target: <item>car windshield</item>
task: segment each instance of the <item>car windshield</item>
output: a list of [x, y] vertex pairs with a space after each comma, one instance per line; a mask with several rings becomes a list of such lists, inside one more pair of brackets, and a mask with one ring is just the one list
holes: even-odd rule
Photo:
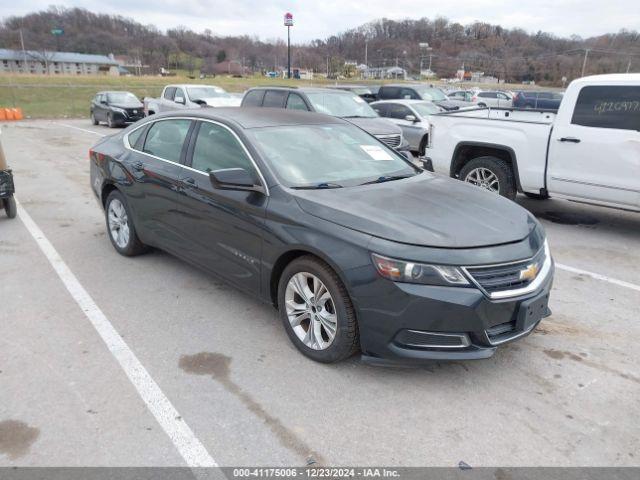
[[282, 126], [253, 129], [247, 131], [282, 183], [290, 187], [310, 187], [322, 185], [343, 186], [352, 186], [384, 177], [399, 176], [413, 176], [417, 171], [402, 156], [357, 127], [352, 125], [336, 124], [324, 124], [322, 125], [300, 125]]
[[314, 92], [306, 94], [315, 110], [315, 111], [337, 117], [359, 117], [372, 118], [378, 116], [376, 112], [358, 95], [347, 92], [342, 93]]
[[418, 87], [412, 87], [420, 94], [422, 98], [426, 100], [439, 101], [447, 100], [446, 95], [440, 90], [436, 88], [426, 87], [416, 86]]
[[230, 96], [225, 90], [219, 87], [189, 87], [186, 89], [190, 100], [192, 101], [201, 99], [210, 98], [218, 98], [220, 97], [229, 98]]
[[368, 95], [372, 94], [371, 90], [367, 88], [363, 87], [353, 87], [355, 88], [351, 88], [350, 91], [358, 95]]
[[422, 103], [415, 103], [410, 106], [421, 116], [424, 117], [434, 114], [440, 113], [443, 109], [434, 104], [430, 102], [426, 102]]
[[111, 93], [107, 94], [107, 99], [109, 103], [140, 103], [137, 97], [131, 93], [127, 92], [117, 92], [115, 93]]

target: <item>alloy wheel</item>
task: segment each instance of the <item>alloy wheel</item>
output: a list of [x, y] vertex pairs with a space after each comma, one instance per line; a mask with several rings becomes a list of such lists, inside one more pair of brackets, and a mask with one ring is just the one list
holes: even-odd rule
[[115, 198], [110, 203], [108, 209], [108, 222], [110, 234], [113, 240], [119, 248], [123, 249], [126, 248], [129, 242], [130, 232], [128, 221], [128, 216], [125, 207], [119, 199]]
[[465, 177], [464, 181], [485, 189], [495, 193], [499, 193], [500, 187], [499, 181], [497, 175], [487, 168], [480, 167], [472, 170]]
[[292, 276], [287, 285], [285, 295], [286, 314], [292, 328], [299, 340], [306, 346], [315, 350], [325, 350], [333, 343], [337, 329], [337, 315], [334, 301], [328, 289], [319, 278], [309, 272], [298, 272]]

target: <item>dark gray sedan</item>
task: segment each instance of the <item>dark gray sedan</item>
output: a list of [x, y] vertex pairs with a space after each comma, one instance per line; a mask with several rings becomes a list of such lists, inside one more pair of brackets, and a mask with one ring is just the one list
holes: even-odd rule
[[547, 313], [554, 266], [541, 225], [523, 207], [470, 185], [420, 170], [383, 142], [344, 120], [325, 115], [260, 108], [219, 108], [154, 115], [118, 134], [101, 140], [90, 152], [91, 185], [105, 211], [106, 226], [113, 248], [122, 255], [137, 255], [152, 247], [162, 249], [217, 275], [242, 290], [276, 306], [292, 343], [305, 355], [320, 362], [335, 362], [361, 351], [368, 361], [420, 362], [431, 359], [474, 359], [490, 357], [498, 345], [527, 336]]

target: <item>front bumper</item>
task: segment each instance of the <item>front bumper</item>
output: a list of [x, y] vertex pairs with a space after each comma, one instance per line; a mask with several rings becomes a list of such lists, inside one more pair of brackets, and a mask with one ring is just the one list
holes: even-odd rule
[[116, 122], [124, 124], [129, 124], [134, 123], [144, 118], [144, 113], [143, 109], [139, 109], [137, 114], [129, 114], [117, 111], [113, 111], [113, 117]]
[[553, 264], [537, 291], [524, 296], [499, 300], [491, 300], [477, 288], [443, 287], [388, 282], [378, 285], [380, 293], [374, 297], [356, 298], [360, 326], [361, 346], [364, 362], [377, 364], [408, 364], [436, 360], [464, 360], [490, 358], [500, 345], [523, 338], [532, 332], [543, 318], [549, 315], [548, 301], [553, 279], [554, 268]]

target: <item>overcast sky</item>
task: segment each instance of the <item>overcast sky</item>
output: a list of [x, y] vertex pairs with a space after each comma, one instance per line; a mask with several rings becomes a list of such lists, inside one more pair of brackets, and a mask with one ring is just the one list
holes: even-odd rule
[[283, 20], [284, 13], [290, 11], [294, 16], [295, 25], [292, 30], [292, 41], [299, 42], [322, 38], [382, 17], [396, 19], [444, 16], [451, 20], [465, 24], [478, 20], [509, 27], [520, 27], [531, 32], [542, 30], [561, 36], [576, 34], [585, 37], [611, 32], [615, 33], [622, 28], [640, 30], [640, 0], [454, 0], [288, 0], [99, 0], [23, 0], [17, 2], [1, 1], [0, 18], [46, 9], [50, 4], [72, 7], [82, 7], [94, 12], [117, 14], [132, 18], [144, 24], [151, 23], [164, 30], [181, 24], [197, 32], [208, 28], [218, 35], [246, 34], [266, 39], [286, 36]]

